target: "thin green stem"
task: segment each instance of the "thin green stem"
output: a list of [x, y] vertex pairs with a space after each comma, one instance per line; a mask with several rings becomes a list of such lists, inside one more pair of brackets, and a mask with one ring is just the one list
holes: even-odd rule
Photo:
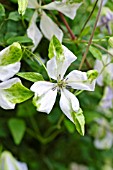
[[74, 94], [77, 96], [83, 92], [85, 90], [77, 90]]
[[84, 30], [84, 29], [89, 21], [96, 7], [98, 0], [96, 0], [96, 1], [91, 12], [83, 26], [80, 33], [78, 37], [79, 38], [82, 33]]
[[42, 136], [36, 133], [29, 128], [27, 128], [26, 131], [28, 134], [43, 144], [46, 144], [50, 142], [55, 139], [57, 135], [62, 131], [60, 130], [58, 130], [53, 133], [49, 136], [45, 138]]
[[108, 54], [113, 57], [113, 54], [112, 54], [107, 50], [103, 47], [97, 44], [93, 43], [91, 44], [98, 48], [104, 51]]
[[101, 11], [103, 2], [103, 0], [101, 0], [101, 2], [98, 13], [96, 19], [92, 33], [90, 37], [90, 39], [88, 43], [88, 45], [84, 54], [81, 62], [79, 68], [80, 71], [82, 67], [87, 56], [89, 49], [90, 45], [91, 45], [94, 34], [96, 29], [97, 23], [98, 22]]
[[45, 65], [40, 58], [41, 57], [39, 57], [30, 51], [25, 47], [23, 48], [28, 52], [33, 56], [34, 56], [34, 58], [38, 60], [38, 62], [42, 65], [46, 72], [48, 76], [50, 81], [52, 81], [48, 74], [48, 73], [47, 69]]

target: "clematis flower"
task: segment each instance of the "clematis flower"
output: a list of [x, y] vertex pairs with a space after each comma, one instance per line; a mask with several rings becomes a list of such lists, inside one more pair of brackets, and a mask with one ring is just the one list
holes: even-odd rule
[[[90, 76], [85, 72], [83, 72], [76, 70], [75, 70], [71, 72], [66, 76], [64, 76], [68, 68], [71, 64], [73, 62], [78, 58], [68, 49], [64, 46], [62, 44], [63, 54], [63, 55], [60, 59], [60, 55], [59, 58], [55, 53], [54, 57], [47, 62], [47, 69], [49, 77], [50, 77], [57, 82], [54, 83], [45, 81], [39, 81], [34, 83], [31, 87], [31, 91], [35, 92], [34, 100], [33, 101], [36, 107], [37, 107], [37, 111], [44, 112], [45, 112], [48, 114], [50, 113], [53, 107], [56, 100], [57, 92], [59, 92], [61, 93], [60, 102], [60, 107], [61, 109], [68, 118], [73, 122], [75, 122], [74, 117], [74, 113], [79, 113], [80, 109], [79, 101], [78, 101], [77, 97], [68, 90], [68, 89], [73, 88], [71, 89], [84, 90], [93, 91], [95, 87], [95, 82], [94, 78], [91, 82]], [[82, 122], [84, 125], [84, 119], [83, 117]]]
[[[76, 16], [76, 12], [78, 8], [79, 8], [82, 3], [73, 3], [64, 1], [60, 2], [57, 1], [49, 3], [49, 4], [41, 6], [38, 4], [37, 0], [29, 0], [28, 3], [28, 8], [35, 9], [34, 15], [32, 17], [29, 26], [27, 30], [27, 33], [28, 37], [32, 39], [34, 46], [32, 49], [32, 51], [34, 51], [38, 45], [40, 41], [42, 38], [42, 33], [49, 41], [53, 36], [54, 35], [58, 38], [60, 42], [62, 42], [63, 34], [62, 30], [58, 27], [56, 23], [52, 21], [52, 19], [43, 11], [46, 10], [56, 10], [63, 13], [63, 14], [72, 19]], [[38, 12], [41, 19], [40, 20], [40, 31], [36, 25], [36, 20], [38, 16]]]
[[26, 163], [24, 163], [17, 161], [9, 151], [5, 151], [1, 154], [0, 161], [0, 170], [28, 170]]

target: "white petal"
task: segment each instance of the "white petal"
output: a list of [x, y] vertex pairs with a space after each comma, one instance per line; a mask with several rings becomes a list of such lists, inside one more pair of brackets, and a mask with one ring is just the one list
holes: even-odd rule
[[39, 7], [38, 2], [37, 4], [37, 0], [28, 0], [28, 8], [32, 8], [35, 9]]
[[89, 81], [87, 77], [87, 76], [86, 72], [82, 72], [77, 70], [75, 70], [71, 72], [66, 76], [65, 80], [66, 79], [67, 84], [73, 88], [74, 89], [83, 90], [94, 91], [95, 85], [95, 81], [96, 83], [95, 79], [91, 84]]
[[113, 136], [111, 132], [105, 132], [107, 133], [105, 137], [101, 139], [95, 139], [94, 144], [96, 148], [101, 149], [110, 149], [112, 146], [113, 140]]
[[63, 47], [65, 59], [60, 63], [57, 63], [56, 57], [54, 57], [50, 60], [47, 62], [47, 68], [49, 76], [54, 79], [57, 80], [60, 75], [61, 80], [62, 78], [63, 80], [64, 75], [68, 68], [71, 64], [73, 62], [78, 58], [69, 50], [69, 49], [64, 46], [61, 47]]
[[4, 81], [14, 76], [20, 69], [20, 62], [16, 62], [16, 63], [3, 66], [0, 66], [0, 80], [3, 81]]
[[17, 170], [28, 170], [27, 165], [26, 163], [21, 163], [23, 162], [16, 161], [16, 163], [19, 169]]
[[36, 106], [38, 111], [43, 112], [50, 113], [50, 112], [52, 109], [56, 99], [57, 93], [57, 88], [54, 87], [57, 86], [53, 83], [42, 81], [41, 81], [34, 83], [31, 87], [31, 91], [35, 92], [34, 103]]
[[79, 106], [79, 102], [77, 98], [72, 93], [65, 89], [61, 90], [60, 107], [61, 109], [68, 118], [73, 122], [74, 122], [72, 117], [71, 114], [74, 110], [76, 113], [78, 111], [80, 107]]
[[42, 38], [42, 34], [38, 28], [36, 24], [36, 19], [38, 16], [37, 11], [34, 12], [36, 13], [34, 13], [32, 18], [30, 22], [30, 24], [27, 30], [27, 33], [28, 37], [32, 39], [34, 46], [32, 49], [32, 51], [34, 51], [38, 45]]
[[43, 9], [53, 10], [57, 10], [62, 13], [68, 17], [72, 19], [74, 19], [75, 15], [76, 17], [76, 12], [78, 8], [79, 8], [82, 3], [72, 3], [62, 2], [54, 1], [56, 2], [52, 2], [47, 5], [45, 5], [44, 4]]
[[15, 78], [8, 80], [4, 82], [0, 83], [0, 107], [2, 107], [4, 109], [14, 109], [15, 105], [15, 104], [10, 102], [7, 98], [7, 93], [3, 90], [9, 88], [10, 88], [10, 87], [18, 82], [21, 82], [19, 78]]
[[53, 37], [54, 34], [57, 38], [58, 38], [60, 42], [62, 42], [63, 34], [62, 30], [57, 26], [57, 24], [52, 21], [50, 17], [47, 16], [45, 12], [42, 12], [40, 24], [40, 28], [45, 37], [49, 40]]
[[39, 96], [40, 96], [44, 94], [48, 91], [55, 87], [55, 84], [50, 82], [42, 81], [37, 81], [39, 82], [35, 82], [31, 87], [30, 90], [34, 92]]

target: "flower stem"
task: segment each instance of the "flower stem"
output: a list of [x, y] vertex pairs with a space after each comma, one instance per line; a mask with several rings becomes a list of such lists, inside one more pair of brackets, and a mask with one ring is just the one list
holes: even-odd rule
[[99, 19], [102, 7], [103, 1], [104, 0], [101, 0], [101, 2], [98, 13], [96, 19], [92, 33], [90, 37], [90, 39], [88, 43], [88, 45], [84, 54], [81, 62], [79, 68], [80, 71], [84, 63], [88, 53], [90, 45], [91, 45], [94, 34], [96, 29], [97, 23]]
[[69, 25], [64, 16], [60, 11], [59, 14], [61, 18], [67, 29], [70, 35], [72, 40], [75, 40], [77, 38], [72, 31]]
[[46, 68], [45, 64], [41, 61], [40, 57], [39, 57], [30, 51], [25, 47], [23, 46], [25, 50], [31, 54], [33, 57], [34, 55], [34, 58], [38, 60], [38, 62], [42, 65], [46, 72], [48, 76], [50, 81], [52, 81], [48, 74], [47, 68]]

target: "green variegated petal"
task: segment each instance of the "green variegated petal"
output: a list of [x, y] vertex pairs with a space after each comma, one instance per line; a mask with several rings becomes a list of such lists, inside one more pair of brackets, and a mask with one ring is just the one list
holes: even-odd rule
[[8, 79], [12, 77], [19, 71], [20, 67], [20, 62], [19, 62], [22, 56], [22, 52], [20, 44], [16, 42], [17, 43], [14, 43], [6, 48], [0, 52], [0, 80], [3, 81]]
[[20, 61], [20, 60], [22, 56], [22, 52], [20, 44], [17, 42], [14, 43], [6, 48], [0, 52], [0, 66], [5, 66], [11, 64], [13, 64], [19, 61]]
[[18, 78], [14, 78], [9, 80], [8, 80], [4, 82], [0, 83], [0, 107], [4, 108], [5, 109], [14, 109], [16, 103], [20, 103], [28, 99], [33, 96], [33, 93], [28, 89], [22, 85], [20, 79]]
[[77, 112], [79, 109], [79, 102], [75, 95], [72, 94], [72, 93], [65, 89], [64, 89], [62, 90], [61, 91], [60, 106], [61, 109], [66, 116], [74, 123], [73, 117], [72, 117], [71, 113], [73, 112]]
[[83, 112], [80, 108], [78, 112], [72, 112], [71, 114], [73, 118], [77, 131], [83, 136], [84, 136], [85, 130], [84, 126], [85, 124], [85, 118], [83, 114]]
[[61, 43], [63, 37], [63, 33], [61, 29], [57, 26], [57, 24], [52, 21], [50, 17], [47, 16], [45, 12], [42, 12], [40, 24], [40, 28], [45, 37], [49, 40], [51, 40], [51, 39], [53, 36], [54, 35], [58, 38]]
[[42, 38], [42, 34], [38, 28], [36, 24], [36, 20], [38, 16], [37, 11], [35, 11], [31, 19], [29, 26], [27, 30], [27, 34], [30, 39], [31, 37], [32, 42], [33, 40], [34, 48], [33, 46], [32, 51], [34, 51], [40, 42]]
[[47, 5], [45, 5], [44, 4], [43, 9], [52, 10], [56, 10], [62, 13], [68, 17], [72, 19], [74, 19], [75, 15], [76, 17], [76, 12], [79, 7], [80, 7], [82, 3], [69, 3], [65, 1], [66, 2], [54, 1], [56, 2], [52, 2]]
[[84, 131], [85, 119], [83, 114], [81, 113], [83, 113], [79, 106], [79, 102], [78, 100], [72, 93], [65, 89], [64, 89], [62, 90], [61, 91], [60, 106], [61, 109], [64, 113], [75, 125], [78, 132], [82, 135], [84, 135]]
[[7, 97], [8, 93], [5, 92], [5, 90], [11, 88], [14, 84], [22, 82], [19, 80], [21, 79], [15, 78], [8, 80], [1, 83], [0, 84], [0, 107], [2, 107], [4, 109], [14, 109], [15, 105], [15, 103], [11, 102], [9, 98]]
[[62, 45], [64, 58], [61, 56], [61, 59], [57, 57], [56, 58], [56, 53], [55, 55], [52, 59], [47, 62], [47, 67], [48, 73], [50, 77], [56, 80], [61, 79], [63, 79], [64, 75], [71, 63], [77, 59], [77, 57], [66, 47]]

